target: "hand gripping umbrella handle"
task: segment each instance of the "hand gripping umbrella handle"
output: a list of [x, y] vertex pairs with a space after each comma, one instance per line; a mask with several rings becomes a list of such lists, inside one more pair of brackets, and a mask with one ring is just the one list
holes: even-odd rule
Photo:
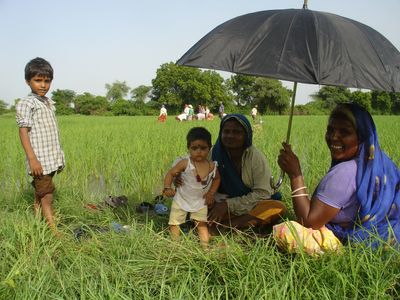
[[[296, 95], [297, 87], [297, 82], [294, 82], [293, 92], [291, 104], [289, 119], [287, 133], [286, 139], [286, 143], [289, 143], [291, 131], [293, 115], [294, 111], [294, 107]], [[285, 174], [283, 170], [281, 170], [281, 172], [277, 182], [275, 184], [274, 181], [274, 176], [271, 176], [270, 182], [271, 186], [274, 190], [275, 191], [277, 191], [283, 182], [284, 174]]]

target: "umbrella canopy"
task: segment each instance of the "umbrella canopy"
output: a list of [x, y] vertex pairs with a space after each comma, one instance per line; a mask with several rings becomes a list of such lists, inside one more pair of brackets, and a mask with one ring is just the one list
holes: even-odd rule
[[[225, 71], [242, 74], [268, 77], [290, 81], [294, 81], [294, 85], [286, 140], [289, 144], [295, 99], [296, 95], [297, 83], [329, 85], [369, 89], [392, 92], [400, 92], [400, 53], [384, 36], [370, 27], [359, 22], [333, 14], [308, 10], [306, 0], [302, 9], [271, 10], [252, 13], [234, 18], [218, 26], [201, 39], [178, 60], [177, 64]], [[271, 178], [271, 185], [277, 190], [282, 183], [284, 174], [282, 171], [276, 185]]]
[[385, 37], [370, 27], [359, 22], [333, 14], [305, 9], [287, 9], [283, 10], [271, 10], [252, 13], [237, 17], [222, 24], [211, 31], [192, 47], [176, 63], [182, 65], [227, 71], [242, 74], [269, 77], [284, 80], [310, 84], [317, 84], [361, 88], [392, 92], [400, 92], [400, 53]]

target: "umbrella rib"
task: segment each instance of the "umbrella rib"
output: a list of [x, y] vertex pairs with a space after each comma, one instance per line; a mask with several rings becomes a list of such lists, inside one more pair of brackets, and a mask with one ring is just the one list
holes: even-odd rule
[[[312, 56], [309, 45], [307, 42], [307, 51], [309, 58], [310, 64], [312, 65], [313, 71], [314, 79], [319, 85], [320, 83], [320, 59], [318, 56], [317, 61], [317, 71], [313, 61]], [[314, 28], [317, 28], [318, 20], [316, 16], [313, 11], [310, 11], [314, 22]], [[319, 53], [319, 35], [317, 34], [315, 34], [317, 52], [315, 53]]]
[[346, 46], [345, 48], [345, 52], [348, 58], [348, 59], [350, 62], [352, 73], [353, 73], [352, 78], [354, 78], [356, 85], [356, 87], [359, 87], [359, 81], [355, 72], [355, 70], [352, 58], [351, 59], [351, 55], [350, 55], [348, 50]]
[[365, 38], [367, 39], [371, 46], [373, 50], [374, 50], [382, 65], [386, 72], [387, 71], [388, 71], [380, 55], [379, 56], [379, 51], [377, 51], [377, 50], [374, 43], [373, 44], [370, 38], [367, 34], [366, 35], [364, 30], [362, 30], [362, 32]]
[[293, 24], [296, 18], [297, 18], [297, 14], [295, 15], [294, 15], [290, 22], [290, 24], [286, 33], [284, 44], [282, 48], [281, 52], [279, 56], [279, 62], [277, 70], [278, 73], [280, 71], [281, 61], [282, 63], [282, 58], [286, 50], [288, 38], [293, 26]]
[[[379, 56], [379, 51], [377, 51], [377, 50], [374, 43], [373, 43], [370, 38], [367, 34], [366, 35], [364, 30], [362, 30], [362, 32], [363, 36], [367, 39], [379, 60], [384, 70], [387, 72], [389, 71], [387, 67], [385, 65], [380, 55]], [[384, 79], [386, 78], [381, 78], [381, 79], [386, 81], [387, 85], [390, 86], [392, 85], [391, 82], [388, 82]]]

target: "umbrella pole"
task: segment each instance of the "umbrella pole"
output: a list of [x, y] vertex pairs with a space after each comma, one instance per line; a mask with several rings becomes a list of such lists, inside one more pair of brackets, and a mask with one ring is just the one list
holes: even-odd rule
[[291, 104], [289, 119], [288, 127], [287, 132], [286, 143], [289, 143], [291, 131], [293, 115], [294, 113], [294, 108], [296, 95], [297, 87], [297, 82], [294, 82], [293, 92]]
[[[293, 115], [294, 113], [294, 108], [296, 95], [297, 87], [297, 82], [294, 82], [293, 92], [291, 104], [289, 119], [287, 133], [286, 139], [286, 143], [289, 143], [291, 131]], [[281, 169], [281, 171], [280, 175], [276, 184], [274, 182], [274, 178], [275, 177], [271, 176], [271, 187], [276, 191], [277, 191], [283, 182], [284, 174], [285, 174]]]

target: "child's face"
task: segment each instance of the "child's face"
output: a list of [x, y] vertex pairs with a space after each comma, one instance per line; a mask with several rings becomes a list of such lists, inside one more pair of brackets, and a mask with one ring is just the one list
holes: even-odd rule
[[207, 142], [203, 140], [194, 140], [196, 141], [192, 141], [189, 146], [189, 152], [190, 156], [193, 161], [198, 161], [198, 162], [206, 160], [209, 152], [210, 148]]
[[33, 93], [37, 94], [37, 95], [42, 97], [45, 96], [50, 88], [52, 80], [49, 78], [44, 76], [38, 75], [36, 75], [29, 80], [25, 81], [30, 87]]

